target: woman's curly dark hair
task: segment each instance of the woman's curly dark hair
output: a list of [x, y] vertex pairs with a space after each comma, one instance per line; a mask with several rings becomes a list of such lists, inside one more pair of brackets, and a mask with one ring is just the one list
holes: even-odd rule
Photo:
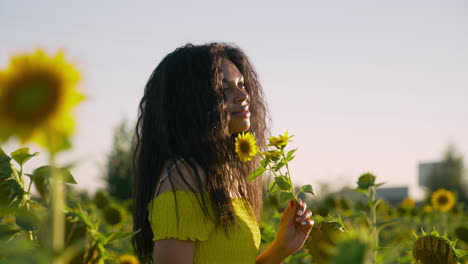
[[[192, 168], [196, 172], [195, 163], [203, 169], [207, 177], [207, 188], [215, 207], [217, 222], [225, 227], [235, 222], [233, 208], [229, 195], [234, 189], [230, 175], [239, 181], [246, 190], [243, 194], [254, 208], [255, 216], [259, 221], [262, 205], [262, 180], [246, 181], [246, 176], [257, 167], [259, 162], [258, 158], [246, 163], [240, 162], [234, 151], [234, 140], [237, 134], [230, 136], [226, 133], [228, 120], [222, 85], [221, 63], [223, 59], [231, 60], [243, 75], [246, 89], [249, 95], [250, 125], [249, 131], [254, 134], [261, 149], [265, 147], [265, 140], [267, 131], [267, 109], [262, 89], [255, 71], [248, 58], [241, 49], [233, 45], [224, 43], [210, 43], [203, 45], [186, 44], [166, 56], [155, 69], [145, 87], [143, 96], [139, 105], [139, 114], [136, 126], [134, 158], [133, 157], [134, 172], [133, 207], [134, 231], [140, 231], [132, 237], [132, 243], [135, 251], [142, 263], [151, 263], [154, 245], [152, 232], [149, 221], [148, 203], [154, 198], [156, 186], [160, 179], [163, 166], [168, 161], [184, 158]], [[199, 189], [203, 189], [201, 179], [196, 179]], [[204, 198], [201, 205], [206, 209], [206, 204]]]

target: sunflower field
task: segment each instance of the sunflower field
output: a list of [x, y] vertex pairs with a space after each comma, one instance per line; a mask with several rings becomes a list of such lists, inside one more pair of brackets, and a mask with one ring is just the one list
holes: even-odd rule
[[[132, 234], [132, 200], [123, 200], [112, 195], [105, 189], [101, 189], [91, 196], [74, 188], [76, 181], [70, 170], [70, 165], [59, 163], [57, 157], [72, 148], [71, 139], [75, 126], [73, 115], [74, 108], [87, 97], [78, 90], [80, 74], [73, 64], [67, 61], [62, 51], [50, 56], [41, 50], [30, 53], [14, 56], [7, 67], [0, 70], [0, 144], [12, 140], [18, 140], [22, 145], [37, 144], [43, 148], [45, 153], [32, 152], [27, 146], [12, 151], [0, 147], [0, 263], [139, 263], [131, 248], [130, 238]], [[311, 185], [297, 186], [293, 184], [288, 165], [294, 158], [296, 150], [285, 151], [291, 137], [287, 132], [281, 136], [269, 138], [271, 149], [261, 152], [255, 146], [255, 139], [245, 133], [238, 139], [236, 149], [244, 162], [256, 155], [262, 155], [261, 166], [248, 177], [252, 179], [261, 176], [265, 179], [265, 200], [262, 220], [260, 224], [262, 235], [261, 250], [274, 239], [281, 213], [285, 207], [285, 201], [299, 198], [305, 201], [313, 212], [315, 224], [303, 249], [286, 259], [284, 263], [353, 264], [382, 263], [459, 263], [468, 264], [468, 215], [466, 205], [458, 201], [456, 191], [440, 189], [428, 194], [426, 201], [418, 202], [408, 197], [399, 204], [391, 204], [377, 198], [377, 189], [382, 185], [375, 174], [364, 172], [356, 177], [356, 184], [337, 194], [321, 192], [317, 196]], [[48, 157], [48, 165], [28, 171], [25, 165], [40, 154]], [[37, 191], [37, 196], [32, 195], [32, 185]]]

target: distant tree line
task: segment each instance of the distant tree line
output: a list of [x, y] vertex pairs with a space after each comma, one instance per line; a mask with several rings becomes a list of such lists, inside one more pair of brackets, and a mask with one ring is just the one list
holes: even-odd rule
[[[132, 160], [133, 156], [133, 149], [134, 124], [128, 124], [127, 120], [122, 120], [114, 130], [112, 147], [107, 156], [103, 178], [105, 182], [105, 187], [109, 194], [118, 199], [125, 200], [131, 198], [133, 186], [132, 176], [133, 170]], [[443, 188], [456, 192], [459, 201], [468, 202], [468, 192], [467, 173], [465, 170], [463, 158], [457, 151], [455, 145], [449, 145], [446, 150], [439, 165], [434, 168], [429, 175], [427, 186], [429, 194], [438, 189]]]
[[107, 156], [103, 178], [105, 182], [105, 187], [108, 193], [115, 198], [122, 200], [126, 200], [132, 198], [133, 180], [133, 165], [132, 161], [133, 155], [133, 146], [132, 141], [134, 133], [134, 128], [133, 124], [129, 125], [127, 121], [123, 120], [114, 130], [112, 147]]
[[458, 200], [461, 201], [468, 202], [467, 173], [464, 167], [464, 163], [463, 158], [457, 151], [455, 145], [449, 145], [446, 150], [439, 165], [433, 168], [433, 169], [429, 175], [427, 187], [430, 194], [437, 189], [444, 188], [453, 191], [457, 194]]

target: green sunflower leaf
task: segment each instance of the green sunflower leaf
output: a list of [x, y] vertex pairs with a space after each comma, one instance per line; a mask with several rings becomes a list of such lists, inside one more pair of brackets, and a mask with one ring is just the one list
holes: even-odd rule
[[0, 239], [9, 238], [13, 237], [15, 235], [20, 232], [21, 232], [21, 229], [15, 228], [7, 224], [0, 224]]
[[280, 189], [286, 191], [291, 190], [292, 186], [292, 185], [288, 177], [282, 176], [277, 176], [276, 178], [275, 176], [275, 181]]
[[115, 240], [123, 238], [130, 236], [139, 232], [139, 230], [138, 230], [134, 232], [113, 232], [107, 235], [107, 237], [103, 240], [104, 244], [107, 244]]
[[[33, 174], [33, 178], [43, 176], [41, 177], [50, 178], [52, 177], [52, 167], [48, 165], [47, 166], [43, 166], [36, 169]], [[77, 183], [72, 175], [68, 169], [64, 168], [59, 168], [59, 170], [61, 173], [63, 178], [63, 182], [66, 183], [76, 184]]]
[[305, 185], [301, 187], [300, 191], [302, 192], [309, 193], [313, 195], [315, 195], [315, 192], [313, 188], [310, 184], [306, 185]]
[[286, 163], [280, 162], [275, 166], [273, 167], [275, 171], [279, 171], [279, 170], [286, 165], [284, 164]]
[[29, 153], [29, 149], [28, 147], [24, 147], [24, 148], [17, 149], [17, 150], [11, 153], [11, 157], [22, 167], [28, 160], [35, 156], [39, 155], [39, 152], [36, 152], [31, 154]]
[[[34, 171], [32, 175], [27, 174], [28, 177], [32, 178], [37, 190], [44, 199], [48, 200], [50, 193], [50, 184], [52, 176], [52, 167], [47, 165], [48, 166], [43, 166], [38, 168]], [[76, 182], [69, 170], [65, 168], [60, 168], [61, 173], [63, 178], [62, 178], [64, 183], [76, 184]]]
[[401, 221], [401, 219], [397, 218], [393, 218], [388, 220], [382, 221], [380, 221], [376, 223], [377, 228], [379, 228], [379, 229], [389, 225], [397, 223]]
[[289, 157], [293, 155], [298, 149], [297, 147], [296, 149], [294, 149], [290, 151], [287, 152], [286, 157]]
[[262, 175], [266, 170], [266, 168], [262, 166], [259, 167], [254, 171], [250, 174], [249, 173], [248, 179], [249, 181], [253, 180], [258, 177]]
[[269, 195], [273, 195], [279, 191], [280, 191], [280, 189], [276, 183], [275, 181], [272, 181], [269, 185], [268, 191], [269, 189]]
[[32, 231], [33, 230], [37, 230], [39, 226], [40, 220], [40, 219], [34, 212], [23, 209], [16, 212], [15, 219], [17, 225], [26, 230]]
[[466, 257], [468, 257], [468, 251], [467, 251], [460, 249], [455, 249], [455, 253], [457, 258], [462, 259]]

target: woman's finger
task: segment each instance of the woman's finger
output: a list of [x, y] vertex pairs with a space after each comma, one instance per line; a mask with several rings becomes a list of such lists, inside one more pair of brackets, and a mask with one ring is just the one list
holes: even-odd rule
[[304, 214], [301, 216], [296, 217], [296, 222], [302, 222], [306, 220], [309, 220], [312, 215], [312, 212], [310, 210], [306, 210]]
[[297, 211], [297, 216], [302, 216], [304, 214], [307, 207], [307, 204], [304, 202], [299, 198], [298, 201], [299, 201]]
[[300, 225], [301, 227], [298, 229], [302, 232], [307, 235], [309, 235], [310, 232], [314, 225], [315, 221], [311, 219], [301, 222]]

